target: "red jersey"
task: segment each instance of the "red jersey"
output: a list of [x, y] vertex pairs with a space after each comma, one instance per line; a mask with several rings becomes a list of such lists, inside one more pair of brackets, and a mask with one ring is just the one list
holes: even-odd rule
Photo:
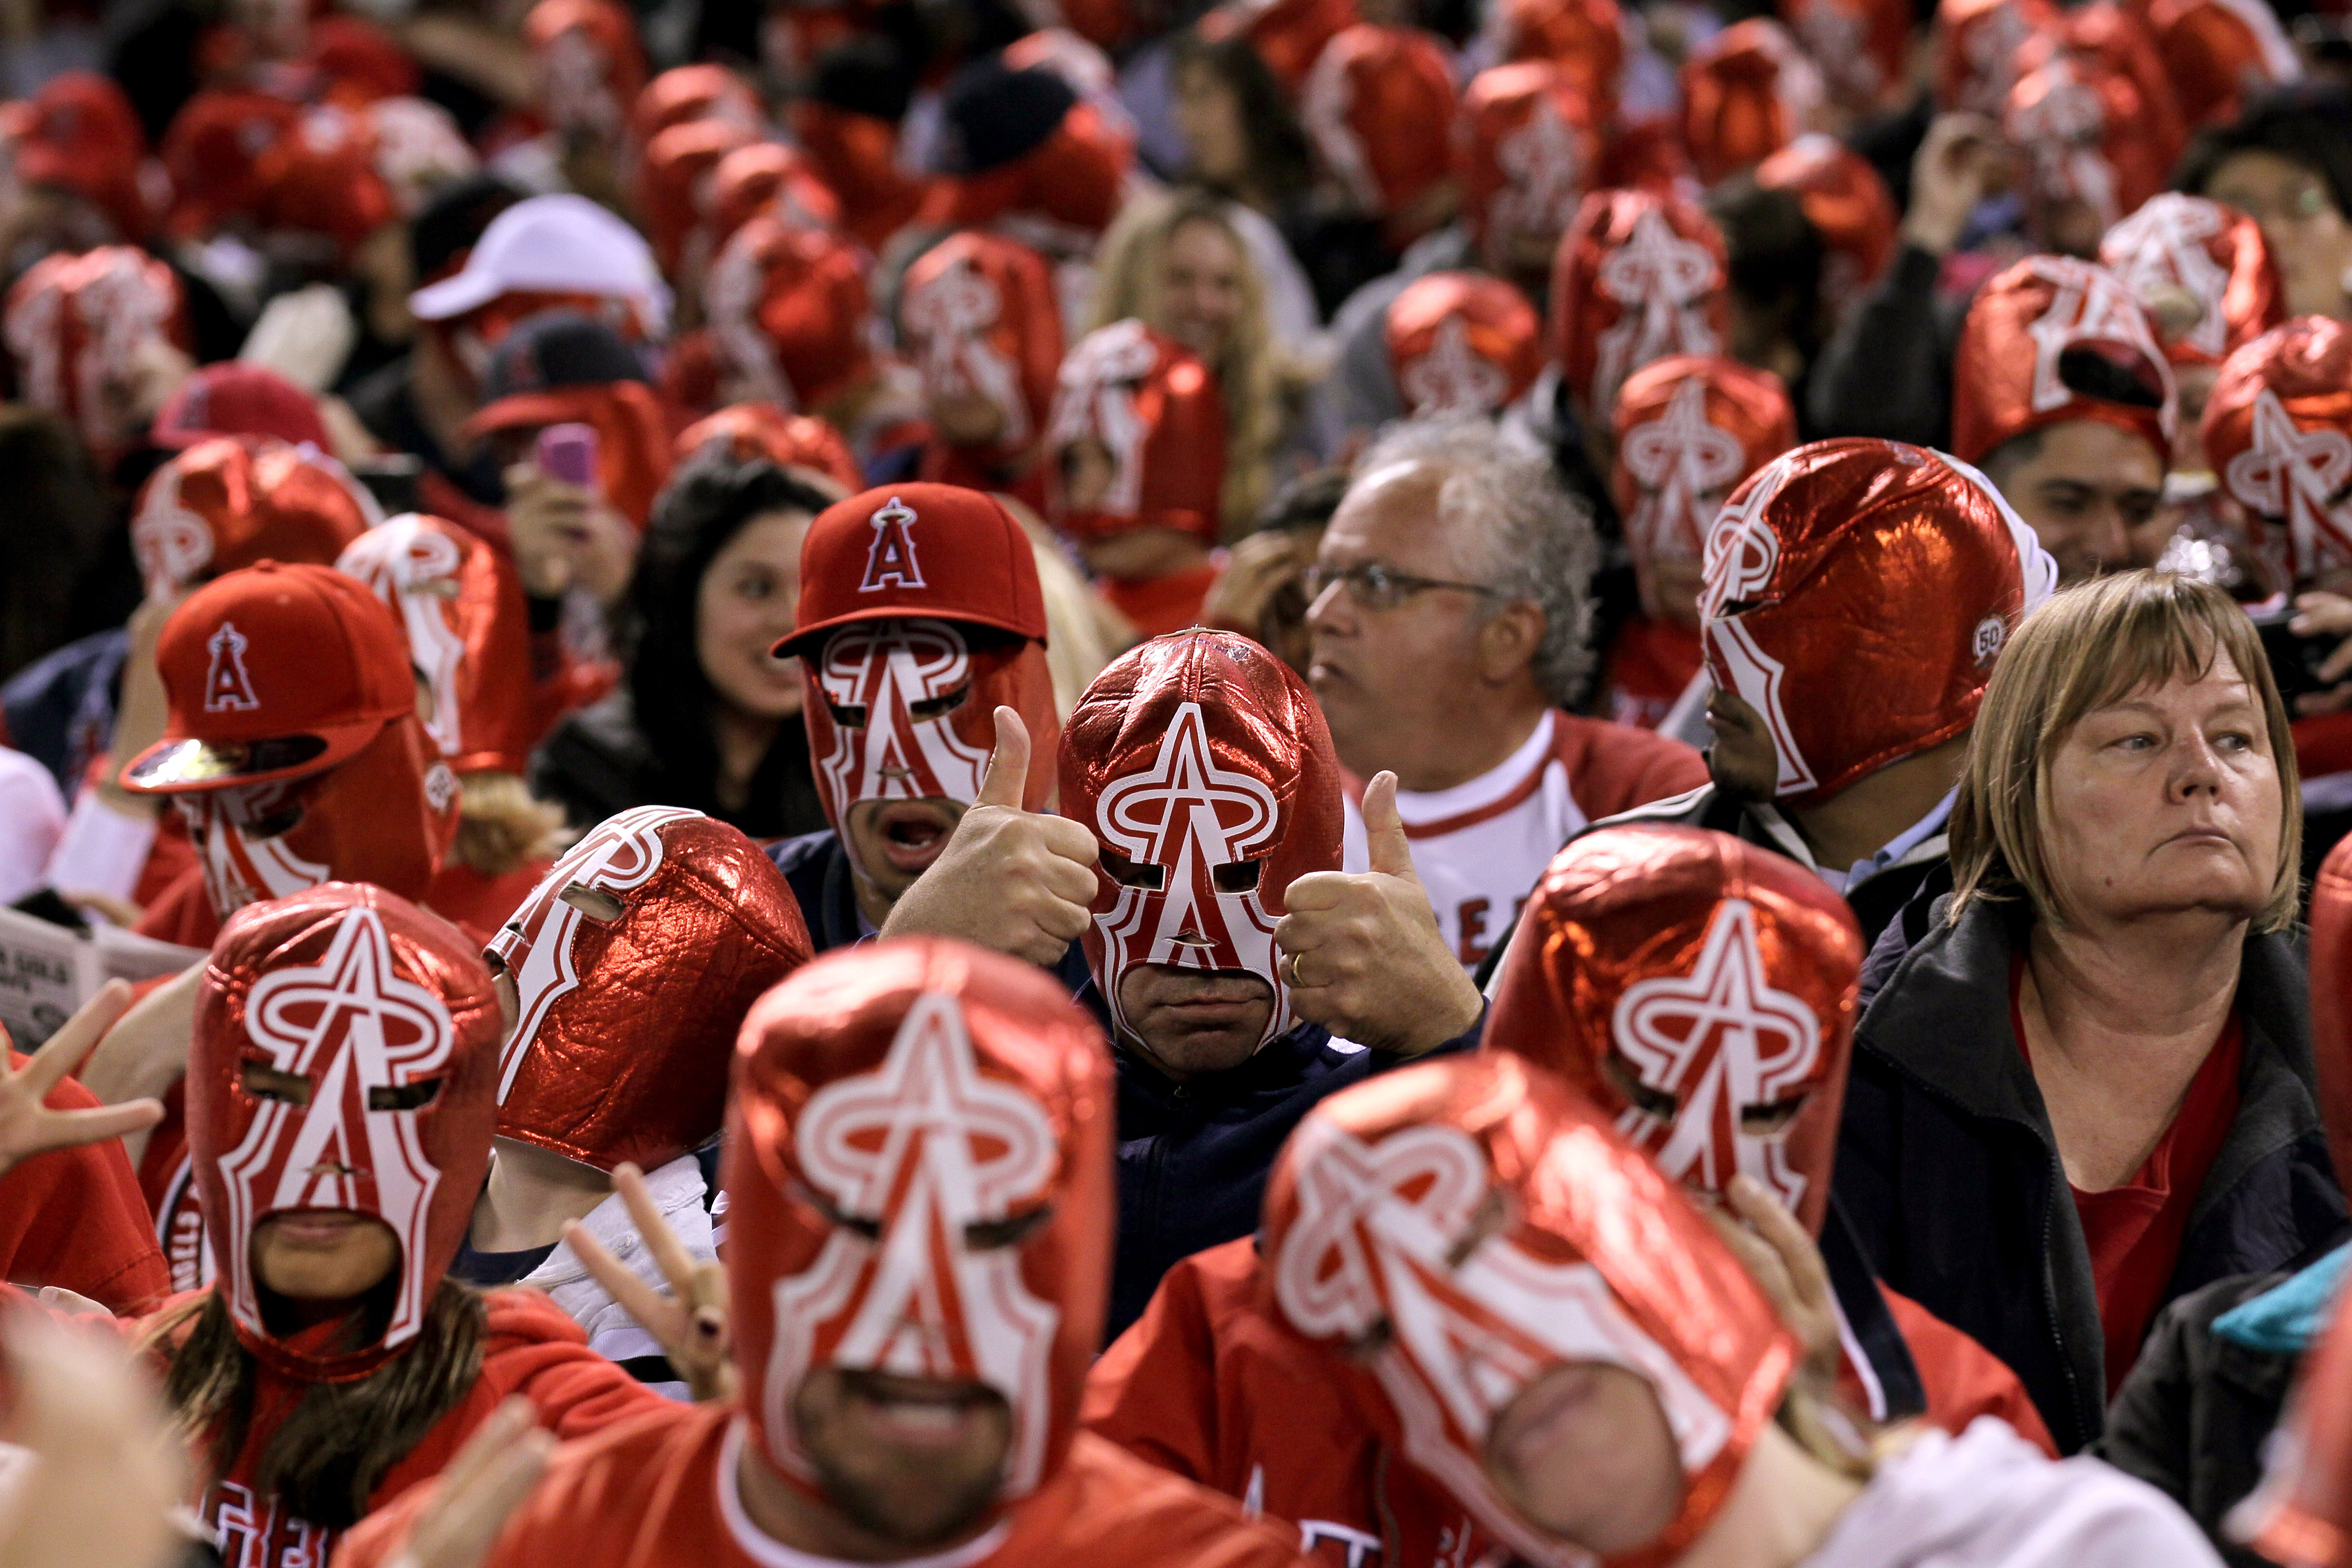
[[[30, 1289], [53, 1285], [75, 1291], [120, 1314], [135, 1314], [152, 1309], [170, 1290], [163, 1258], [151, 1226], [144, 1197], [120, 1138], [30, 1155], [0, 1176], [0, 1278]], [[58, 1111], [95, 1108], [100, 1102], [79, 1081], [67, 1077], [45, 1097], [45, 1104]], [[27, 1058], [12, 1051], [10, 1060], [21, 1071]]]
[[1636, 615], [1623, 625], [1611, 648], [1603, 681], [1603, 706], [1608, 717], [1615, 722], [1654, 731], [1704, 666], [1704, 646], [1699, 632], [1671, 622]]
[[[369, 1500], [372, 1512], [439, 1473], [475, 1429], [505, 1398], [519, 1394], [531, 1400], [541, 1423], [562, 1437], [586, 1436], [652, 1407], [669, 1407], [671, 1403], [588, 1347], [580, 1327], [535, 1290], [501, 1289], [485, 1295], [488, 1321], [480, 1373], [472, 1387], [381, 1480]], [[335, 1546], [335, 1532], [283, 1510], [275, 1497], [257, 1491], [254, 1479], [267, 1441], [310, 1386], [257, 1365], [254, 1417], [247, 1444], [229, 1471], [205, 1488], [197, 1509], [206, 1527], [217, 1531], [223, 1568], [322, 1568]]]
[[[2041, 1415], [2014, 1373], [1970, 1335], [1939, 1320], [1921, 1305], [1880, 1282], [1879, 1289], [1919, 1372], [1927, 1401], [1926, 1420], [1958, 1436], [1979, 1415], [1996, 1416], [2053, 1459], [2059, 1457]], [[1844, 1391], [1849, 1373], [1841, 1377], [1840, 1389]]]
[[[731, 1405], [665, 1406], [557, 1453], [541, 1484], [517, 1510], [483, 1568], [758, 1568], [803, 1559], [767, 1538], [745, 1517], [734, 1478], [743, 1438]], [[1013, 1509], [992, 1534], [950, 1554], [961, 1568], [1298, 1568], [1300, 1561], [1276, 1531], [1247, 1521], [1237, 1507], [1140, 1461], [1087, 1433], [1080, 1433], [1057, 1475]], [[430, 1494], [422, 1491], [351, 1531], [335, 1568], [381, 1568], [393, 1561]]]

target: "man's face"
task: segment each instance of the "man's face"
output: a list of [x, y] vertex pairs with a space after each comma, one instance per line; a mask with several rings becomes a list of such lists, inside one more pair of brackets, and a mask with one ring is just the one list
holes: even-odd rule
[[1706, 754], [1712, 782], [1728, 795], [1742, 800], [1765, 804], [1772, 799], [1779, 774], [1778, 760], [1764, 717], [1733, 690], [1718, 686], [1711, 692], [1705, 715], [1714, 741]]
[[2165, 469], [2147, 440], [2103, 422], [2075, 419], [2044, 429], [2038, 450], [1997, 475], [2005, 497], [2056, 561], [2063, 587], [2131, 563], [2131, 532], [2147, 524], [2160, 504]]
[[896, 1375], [833, 1366], [810, 1373], [795, 1394], [793, 1412], [798, 1437], [829, 1502], [866, 1531], [919, 1552], [950, 1542], [975, 1525], [998, 1495], [1012, 1442], [1013, 1415], [1003, 1395], [977, 1382]]
[[1118, 985], [1120, 1011], [1145, 1054], [1171, 1078], [1180, 1080], [1239, 1066], [1254, 1055], [1265, 1035], [1274, 1007], [1273, 988], [1260, 976], [1242, 971], [1182, 969], [1160, 963], [1133, 965], [1121, 975]]
[[[1482, 604], [1477, 595], [1449, 586], [1411, 591], [1391, 605], [1367, 605], [1354, 585], [1340, 581], [1325, 587], [1307, 610], [1310, 646], [1309, 683], [1323, 710], [1340, 761], [1361, 777], [1390, 766], [1407, 773], [1410, 762], [1447, 732], [1448, 719], [1481, 685], [1476, 658]], [[1475, 582], [1478, 576], [1437, 515], [1444, 470], [1415, 460], [1368, 474], [1350, 489], [1322, 539], [1316, 563], [1327, 574], [1376, 565], [1407, 575], [1446, 582]]]
[[967, 808], [967, 804], [938, 796], [917, 800], [861, 800], [852, 805], [846, 816], [846, 832], [854, 846], [856, 868], [885, 900], [895, 902], [939, 857]]

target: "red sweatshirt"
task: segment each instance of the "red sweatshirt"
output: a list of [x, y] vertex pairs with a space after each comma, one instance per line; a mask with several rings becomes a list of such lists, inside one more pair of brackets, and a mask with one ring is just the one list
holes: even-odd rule
[[[138, 1181], [120, 1138], [32, 1155], [0, 1176], [0, 1278], [30, 1289], [54, 1285], [75, 1291], [121, 1314], [136, 1314], [153, 1308], [170, 1290], [166, 1270]], [[76, 1080], [67, 1077], [45, 1099], [46, 1105], [59, 1111], [92, 1108], [100, 1103]], [[26, 1058], [11, 1051], [10, 1060], [20, 1071]]]

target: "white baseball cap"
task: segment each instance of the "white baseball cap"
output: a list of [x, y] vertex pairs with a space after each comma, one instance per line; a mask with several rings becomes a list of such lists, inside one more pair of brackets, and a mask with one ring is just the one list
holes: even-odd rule
[[671, 298], [646, 241], [637, 231], [606, 208], [574, 194], [531, 196], [503, 211], [486, 227], [459, 273], [415, 291], [409, 298], [410, 311], [420, 321], [444, 321], [465, 314], [508, 292], [520, 291], [582, 293], [617, 297], [635, 302], [645, 313], [649, 331], [664, 331]]

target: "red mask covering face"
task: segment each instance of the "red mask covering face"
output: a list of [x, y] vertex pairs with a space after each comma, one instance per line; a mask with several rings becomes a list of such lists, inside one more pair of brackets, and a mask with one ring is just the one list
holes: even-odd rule
[[715, 211], [717, 167], [727, 155], [754, 142], [756, 132], [726, 119], [692, 120], [662, 131], [645, 150], [638, 166], [636, 201], [653, 249], [665, 276], [675, 281], [703, 276], [713, 254], [712, 218]]
[[2304, 75], [2303, 64], [2273, 10], [2258, 0], [2157, 0], [2146, 16], [2186, 121], [2192, 125], [2225, 124], [2239, 119], [2247, 90], [2294, 80]]
[[422, 722], [439, 752], [456, 773], [526, 771], [531, 740], [528, 610], [512, 562], [466, 530], [439, 518], [409, 512], [372, 529], [349, 546], [334, 564], [369, 585], [400, 619], [413, 663], [429, 690], [430, 707]]
[[79, 255], [52, 254], [33, 264], [6, 295], [5, 330], [21, 400], [70, 422], [103, 464], [122, 448], [145, 412], [137, 405], [142, 358], [157, 341], [184, 346], [187, 333], [179, 284], [165, 263], [131, 247], [109, 246]]
[[1058, 1471], [1076, 1430], [1084, 1377], [1098, 1346], [1111, 1258], [1113, 1095], [1109, 1058], [1098, 1030], [1051, 978], [1027, 964], [957, 942], [919, 938], [835, 952], [807, 966], [753, 1006], [736, 1053], [722, 1178], [729, 1205], [730, 1313], [751, 1436], [768, 1462], [807, 1494], [823, 1496], [816, 1471], [800, 1445], [792, 1406], [806, 1377], [829, 1367], [980, 1383], [1005, 1398], [1013, 1418], [999, 1508], [1032, 1494]]
[[1598, 418], [1612, 408], [1624, 378], [1654, 361], [1675, 353], [1718, 353], [1727, 331], [1724, 243], [1710, 218], [1690, 203], [1634, 190], [1597, 191], [1586, 198], [1558, 254], [1552, 277], [1551, 324], [1558, 337], [1559, 361], [1570, 391]]
[[1755, 165], [1811, 127], [1820, 116], [1824, 91], [1821, 70], [1776, 20], [1754, 16], [1724, 29], [1682, 65], [1684, 136], [1701, 180], [1710, 184]]
[[1063, 361], [1047, 442], [1050, 450], [1065, 458], [1079, 441], [1096, 442], [1108, 459], [1109, 476], [1098, 497], [1066, 497], [1055, 521], [1064, 531], [1084, 541], [1149, 527], [1171, 528], [1213, 543], [1218, 531], [1225, 456], [1224, 410], [1214, 377], [1191, 352], [1131, 318], [1088, 333]]
[[646, 64], [631, 12], [609, 0], [540, 0], [525, 18], [523, 32], [539, 74], [541, 112], [558, 131], [592, 136], [607, 147], [618, 147], [628, 110], [645, 88]]
[[1540, 328], [1533, 307], [1513, 285], [1499, 279], [1466, 272], [1444, 272], [1426, 275], [1407, 286], [1390, 305], [1385, 332], [1390, 362], [1401, 400], [1409, 415], [1494, 416], [1517, 400], [1532, 384], [1541, 366]]
[[131, 542], [151, 599], [166, 599], [213, 577], [267, 560], [330, 564], [382, 517], [374, 502], [337, 461], [316, 451], [265, 437], [225, 437], [200, 442], [162, 467], [148, 481], [131, 527]]
[[1446, 52], [1432, 36], [1413, 28], [1360, 23], [1336, 36], [1317, 58], [1302, 89], [1299, 117], [1323, 162], [1362, 212], [1385, 218], [1388, 242], [1399, 248], [1431, 227], [1429, 217], [1414, 212], [1433, 187], [1451, 173], [1450, 149], [1425, 128], [1452, 121], [1457, 97]]
[[2225, 493], [2278, 537], [2289, 574], [2298, 583], [2352, 562], [2352, 500], [2345, 493], [2352, 479], [2352, 331], [2326, 317], [2297, 317], [2241, 348], [2225, 362], [2207, 404], [2201, 431], [2205, 449]]
[[709, 219], [714, 249], [756, 216], [772, 215], [790, 226], [834, 229], [842, 224], [842, 205], [804, 152], [773, 142], [757, 141], [727, 154], [712, 173]]
[[1128, 1028], [1119, 993], [1126, 972], [1140, 964], [1249, 973], [1271, 986], [1274, 1003], [1261, 1045], [1297, 1024], [1272, 940], [1291, 882], [1311, 871], [1339, 869], [1341, 849], [1339, 771], [1319, 709], [1299, 677], [1254, 641], [1233, 634], [1195, 630], [1156, 638], [1131, 650], [1098, 675], [1072, 711], [1058, 761], [1063, 811], [1093, 831], [1101, 851], [1092, 922], [1084, 938], [1092, 973], [1118, 1027]]
[[1852, 309], [1877, 279], [1895, 249], [1899, 216], [1884, 182], [1873, 165], [1830, 135], [1811, 133], [1800, 136], [1759, 164], [1754, 174], [1759, 187], [1794, 192], [1806, 218], [1820, 235], [1825, 249], [1822, 276], [1822, 297], [1839, 315]]
[[[2120, 279], [2093, 264], [2056, 256], [2033, 256], [2020, 261], [1982, 286], [1971, 302], [1957, 349], [1952, 415], [1952, 450], [1966, 461], [1976, 462], [2013, 437], [2062, 422], [2088, 419], [2108, 424], [2146, 439], [2160, 461], [2168, 463], [2173, 435], [2174, 383], [2149, 315]], [[2064, 358], [2079, 350], [2105, 359], [2146, 389], [2146, 406], [2079, 395], [2068, 383]]]
[[[2166, 328], [2163, 346], [2171, 363], [2213, 364], [2285, 319], [2283, 288], [2257, 224], [2241, 213], [2199, 197], [2169, 192], [2158, 195], [2106, 234], [2100, 246], [2100, 259]], [[2174, 329], [2175, 317], [2189, 322]]]
[[1849, 109], [1865, 110], [1876, 107], [1906, 83], [1913, 29], [1913, 7], [1901, 0], [1781, 0], [1777, 10], [1811, 59], [1817, 62], [1832, 95]]
[[1699, 561], [1708, 529], [1730, 490], [1758, 468], [1795, 445], [1794, 412], [1778, 377], [1727, 359], [1676, 355], [1654, 363], [1626, 379], [1615, 414], [1615, 494], [1635, 569], [1645, 579], [1657, 561]]
[[1614, 121], [1626, 45], [1623, 17], [1616, 0], [1499, 0], [1486, 8], [1482, 27], [1483, 56], [1503, 62], [1547, 61], [1566, 71], [1570, 85], [1591, 105], [1596, 125]]
[[1310, 68], [1331, 40], [1358, 19], [1356, 0], [1228, 0], [1202, 18], [1199, 28], [1205, 40], [1217, 42], [1244, 32], [1288, 94], [1297, 96]]
[[1733, 494], [1707, 536], [1701, 611], [1708, 672], [1718, 688], [1734, 691], [1764, 718], [1778, 757], [1773, 798], [1797, 806], [1828, 799], [1873, 770], [1968, 731], [1996, 659], [2021, 616], [2055, 589], [2055, 564], [1981, 473], [1943, 455], [1884, 440], [1842, 439], [1803, 446], [1761, 468]]
[[560, 858], [485, 951], [494, 970], [513, 978], [518, 1019], [500, 1053], [499, 1133], [609, 1172], [627, 1161], [651, 1171], [704, 1144], [721, 1131], [730, 1054], [750, 1005], [810, 958], [811, 943], [793, 893], [769, 858], [738, 829], [689, 810], [646, 805], [609, 817]]
[[1938, 0], [1933, 36], [1936, 39], [1935, 95], [1938, 110], [1962, 110], [1996, 118], [2001, 116], [2016, 77], [2014, 58], [2021, 47], [2038, 34], [2054, 29], [2059, 18], [2051, 0]]
[[723, 441], [738, 463], [761, 456], [782, 466], [812, 468], [849, 490], [861, 489], [864, 481], [855, 456], [837, 430], [818, 417], [790, 413], [772, 404], [738, 402], [689, 426], [678, 437], [675, 454], [680, 463], [714, 440]]
[[710, 268], [705, 292], [710, 324], [723, 359], [756, 397], [794, 409], [819, 408], [871, 369], [870, 311], [864, 262], [853, 246], [828, 232], [792, 226], [772, 215], [749, 221], [728, 240]]
[[1036, 445], [1048, 416], [1063, 352], [1062, 331], [1050, 268], [1039, 254], [1013, 241], [977, 232], [954, 235], [925, 253], [907, 269], [900, 293], [899, 315], [908, 354], [914, 359], [928, 399], [933, 404], [977, 398], [994, 410], [1000, 421], [996, 437], [982, 451], [997, 459], [1017, 458]]
[[[500, 1015], [488, 972], [454, 928], [380, 888], [338, 882], [254, 908], [226, 923], [214, 947], [197, 999], [187, 1087], [188, 1137], [219, 1282], [240, 1342], [272, 1370], [304, 1382], [341, 1382], [369, 1375], [412, 1342], [465, 1234], [487, 1169]], [[303, 1209], [351, 1211], [380, 1220], [400, 1243], [391, 1310], [380, 1337], [366, 1346], [327, 1355], [309, 1334], [279, 1339], [268, 1329], [252, 1254], [256, 1229], [271, 1215]], [[248, 1065], [306, 1079], [306, 1090], [247, 1086]]]
[[1533, 246], [1549, 249], [1574, 218], [1601, 157], [1600, 117], [1591, 100], [1575, 87], [1570, 71], [1549, 60], [1529, 60], [1488, 70], [1473, 79], [1462, 99], [1454, 135], [1465, 219], [1472, 237], [1491, 266], [1507, 267], [1516, 253]]
[[1330, 1360], [1373, 1427], [1434, 1479], [1515, 1558], [1545, 1568], [1594, 1568], [1599, 1558], [1527, 1521], [1486, 1478], [1484, 1451], [1495, 1422], [1528, 1385], [1560, 1364], [1600, 1363], [1630, 1371], [1650, 1384], [1673, 1435], [1685, 1480], [1680, 1510], [1657, 1540], [1626, 1561], [1671, 1562], [1715, 1520], [1796, 1365], [1796, 1343], [1705, 1219], [1649, 1161], [1615, 1134], [1603, 1113], [1549, 1075], [1496, 1052], [1408, 1068], [1322, 1100], [1286, 1144], [1268, 1185], [1265, 1250], [1276, 1306], [1293, 1329], [1354, 1361]]
[[1529, 899], [1495, 998], [1485, 1042], [1559, 1073], [1616, 1119], [1617, 1129], [1685, 1185], [1719, 1197], [1738, 1173], [1758, 1179], [1817, 1235], [1828, 1205], [1863, 949], [1853, 914], [1817, 876], [1780, 855], [1705, 829], [1646, 826], [1601, 831], [1578, 839], [1549, 865]]
[[[2014, 83], [2004, 109], [2003, 129], [2010, 141], [2032, 152], [2029, 201], [2039, 214], [2047, 215], [2063, 204], [2086, 208], [2101, 233], [2163, 188], [2170, 163], [2145, 131], [2149, 113], [2138, 84], [2093, 52], [2059, 49]], [[2047, 229], [2047, 216], [2037, 222], [2037, 229]]]

